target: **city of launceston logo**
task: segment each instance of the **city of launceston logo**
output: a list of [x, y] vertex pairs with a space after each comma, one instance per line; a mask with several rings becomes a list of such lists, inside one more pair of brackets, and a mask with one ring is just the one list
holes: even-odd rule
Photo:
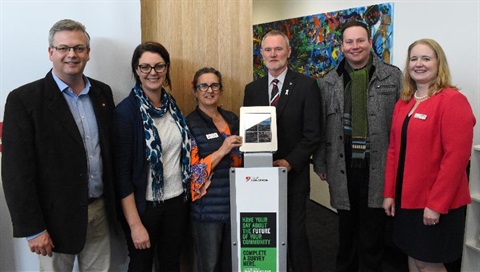
[[258, 177], [246, 176], [245, 179], [246, 182], [268, 182], [268, 179], [263, 178], [263, 179]]

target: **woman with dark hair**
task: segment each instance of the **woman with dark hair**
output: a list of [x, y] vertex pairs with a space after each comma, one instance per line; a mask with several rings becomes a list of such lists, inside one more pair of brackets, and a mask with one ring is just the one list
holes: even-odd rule
[[465, 206], [471, 202], [466, 171], [471, 152], [474, 126], [476, 121], [467, 98], [452, 84], [446, 56], [443, 50], [436, 41], [429, 39], [421, 39], [411, 44], [408, 49], [401, 98], [394, 108], [385, 175], [384, 202], [383, 206], [387, 215], [394, 216], [393, 240], [398, 247], [408, 255], [409, 271], [446, 271], [444, 264], [452, 262], [460, 258], [462, 253], [465, 222]]
[[163, 271], [180, 271], [180, 254], [187, 231], [189, 205], [187, 191], [190, 173], [190, 135], [185, 118], [173, 97], [162, 87], [171, 85], [170, 76], [170, 60], [169, 53], [160, 43], [147, 42], [139, 45], [134, 51], [131, 63], [132, 70], [136, 83], [129, 96], [116, 107], [114, 115], [114, 147], [115, 179], [118, 197], [121, 201], [124, 217], [124, 229], [130, 256], [129, 271], [152, 271], [154, 256], [158, 256], [158, 266]]
[[242, 142], [242, 138], [238, 136], [239, 128], [239, 118], [232, 112], [224, 110], [219, 106], [219, 99], [223, 92], [222, 78], [220, 72], [212, 68], [202, 68], [196, 72], [193, 81], [193, 93], [198, 103], [196, 109], [188, 115], [187, 121], [193, 137], [191, 157], [192, 171], [191, 188], [192, 204], [191, 208], [192, 228], [196, 257], [197, 272], [232, 271], [231, 251], [230, 210], [230, 192], [229, 171], [230, 167], [238, 167], [242, 165], [242, 159], [238, 148]]

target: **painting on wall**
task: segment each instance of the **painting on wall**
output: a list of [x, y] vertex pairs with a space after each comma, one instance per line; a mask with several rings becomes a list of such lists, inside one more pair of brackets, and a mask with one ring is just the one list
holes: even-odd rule
[[348, 9], [277, 21], [254, 25], [253, 32], [254, 79], [257, 79], [266, 75], [266, 70], [264, 66], [260, 52], [262, 37], [271, 30], [275, 29], [284, 32], [289, 38], [292, 51], [289, 61], [289, 67], [298, 72], [316, 78], [322, 77], [329, 71], [336, 67], [343, 57], [340, 48], [340, 30], [343, 24], [351, 20], [359, 20], [364, 22], [371, 28], [372, 34], [373, 52], [387, 63], [391, 62], [391, 53], [393, 38], [393, 3], [385, 3], [368, 6], [352, 8]]

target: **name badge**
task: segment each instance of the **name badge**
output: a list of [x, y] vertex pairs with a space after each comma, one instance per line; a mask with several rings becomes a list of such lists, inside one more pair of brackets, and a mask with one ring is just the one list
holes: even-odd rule
[[216, 133], [209, 133], [211, 134], [206, 134], [206, 138], [208, 139], [212, 139], [217, 138], [220, 136]]
[[415, 113], [414, 116], [414, 118], [422, 120], [426, 120], [427, 116], [426, 114]]

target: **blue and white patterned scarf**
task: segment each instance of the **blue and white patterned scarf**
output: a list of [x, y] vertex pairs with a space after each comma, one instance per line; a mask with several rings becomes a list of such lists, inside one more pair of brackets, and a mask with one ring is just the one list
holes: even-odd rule
[[190, 132], [187, 126], [186, 120], [177, 105], [175, 99], [162, 88], [161, 99], [161, 108], [155, 108], [151, 103], [139, 85], [136, 84], [133, 89], [141, 112], [146, 142], [146, 158], [149, 163], [151, 168], [153, 199], [156, 202], [161, 201], [164, 193], [163, 189], [164, 183], [162, 153], [161, 140], [154, 124], [153, 118], [159, 118], [169, 111], [177, 125], [182, 136], [181, 164], [183, 188], [187, 198], [188, 196], [187, 191], [189, 186], [190, 174], [190, 162], [191, 140]]

